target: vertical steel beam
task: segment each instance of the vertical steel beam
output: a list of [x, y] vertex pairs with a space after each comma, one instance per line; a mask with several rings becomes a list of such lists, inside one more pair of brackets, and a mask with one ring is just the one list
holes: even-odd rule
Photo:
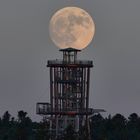
[[90, 68], [87, 68], [87, 97], [86, 108], [88, 111], [89, 99], [89, 89], [90, 83], [89, 85], [90, 77]]
[[[86, 104], [86, 110], [88, 114], [88, 112], [89, 98], [89, 88], [90, 84], [89, 86], [90, 76], [90, 68], [87, 68], [87, 91]], [[88, 119], [88, 115], [86, 113], [86, 133], [88, 140], [89, 140], [89, 132], [88, 129], [89, 131]]]
[[[50, 98], [51, 110], [53, 110], [53, 69], [54, 68], [50, 67]], [[52, 134], [52, 119], [50, 121], [50, 134], [51, 136]], [[51, 115], [51, 119], [52, 117], [53, 119], [53, 115]], [[50, 136], [50, 139], [52, 140], [52, 137]]]
[[51, 106], [51, 110], [53, 110], [53, 71], [52, 73], [53, 69], [54, 68], [50, 67], [50, 100]]

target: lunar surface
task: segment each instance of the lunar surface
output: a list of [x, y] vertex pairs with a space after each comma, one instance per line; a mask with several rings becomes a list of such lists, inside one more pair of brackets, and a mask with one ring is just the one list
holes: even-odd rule
[[92, 39], [94, 35], [95, 31], [95, 25], [90, 15], [84, 10], [80, 8], [76, 7], [67, 7], [62, 9], [61, 9], [54, 14], [51, 19], [49, 28], [50, 36], [52, 40], [56, 46], [62, 49], [69, 48], [73, 48], [81, 50], [88, 46]]

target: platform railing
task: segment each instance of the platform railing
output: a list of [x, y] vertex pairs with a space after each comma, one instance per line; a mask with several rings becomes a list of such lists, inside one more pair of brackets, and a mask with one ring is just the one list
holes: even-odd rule
[[66, 109], [62, 108], [64, 109], [60, 108], [56, 109], [55, 108], [51, 109], [51, 107], [49, 103], [37, 103], [36, 110], [37, 114], [44, 115], [42, 114], [47, 115], [51, 114], [49, 115], [53, 114], [52, 115], [54, 114], [55, 116], [55, 114], [66, 115], [76, 115], [80, 114], [78, 115], [82, 114], [80, 115], [86, 114], [84, 115], [89, 114], [93, 114], [93, 112], [94, 112], [92, 108], [87, 108], [89, 109], [84, 108], [80, 109], [82, 108], [64, 108]]
[[88, 65], [92, 65], [94, 63], [92, 61], [88, 60], [78, 60], [70, 62], [65, 61], [57, 59], [55, 60], [48, 60], [48, 65], [53, 64], [79, 64]]

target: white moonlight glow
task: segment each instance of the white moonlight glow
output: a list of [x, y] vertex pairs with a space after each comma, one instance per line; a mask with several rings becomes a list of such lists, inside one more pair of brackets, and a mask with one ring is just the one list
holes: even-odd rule
[[95, 31], [95, 25], [93, 21], [91, 16], [84, 10], [80, 8], [76, 7], [67, 7], [62, 9], [61, 9], [54, 14], [51, 19], [49, 29], [51, 38], [55, 45], [62, 49], [67, 48], [73, 48], [81, 50], [88, 46], [92, 39], [94, 35]]

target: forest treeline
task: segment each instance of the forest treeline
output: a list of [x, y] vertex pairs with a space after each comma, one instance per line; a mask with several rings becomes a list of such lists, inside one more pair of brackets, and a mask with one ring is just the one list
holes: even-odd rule
[[[96, 114], [91, 118], [90, 123], [90, 132], [91, 140], [140, 140], [140, 117], [135, 113], [133, 113], [127, 118], [120, 114], [117, 114], [113, 116], [109, 115], [109, 116], [105, 118], [100, 114]], [[47, 130], [48, 130], [49, 126], [47, 120], [43, 120], [40, 122], [33, 122], [26, 112], [22, 110], [18, 112], [17, 117], [16, 119], [10, 115], [10, 114], [7, 110], [0, 119], [0, 140], [48, 140], [49, 138], [49, 134]], [[63, 138], [65, 140], [76, 140], [74, 133], [76, 133], [71, 129], [73, 128], [68, 128]], [[81, 136], [80, 140], [86, 140], [86, 135], [84, 138], [84, 129], [83, 127], [83, 131], [81, 134], [82, 138]]]

